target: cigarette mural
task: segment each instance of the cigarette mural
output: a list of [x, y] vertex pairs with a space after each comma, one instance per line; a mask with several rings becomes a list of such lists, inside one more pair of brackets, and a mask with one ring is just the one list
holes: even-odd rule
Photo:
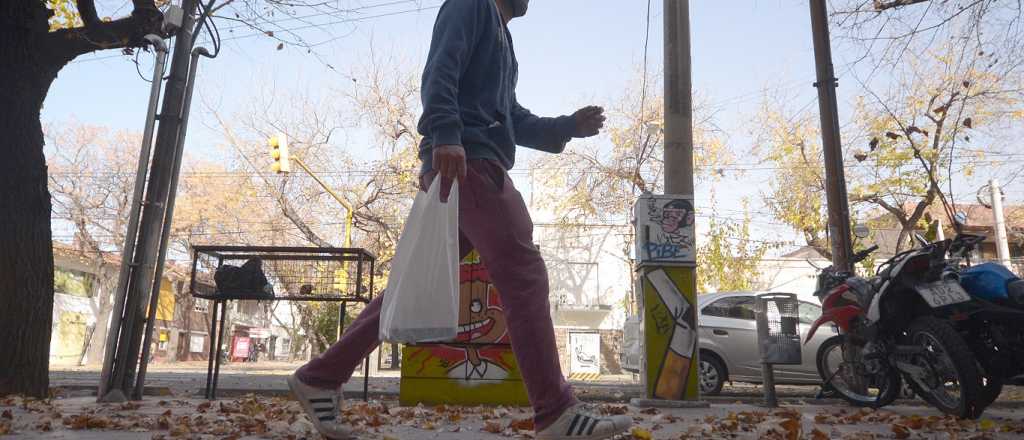
[[644, 323], [647, 364], [647, 394], [655, 398], [671, 400], [694, 400], [698, 399], [697, 374], [697, 330], [695, 300], [694, 295], [684, 295], [678, 287], [694, 284], [693, 268], [658, 268], [645, 272], [644, 277]]

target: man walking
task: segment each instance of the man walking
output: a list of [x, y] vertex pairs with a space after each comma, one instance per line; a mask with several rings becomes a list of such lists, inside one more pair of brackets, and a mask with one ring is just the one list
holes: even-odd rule
[[[540, 118], [518, 104], [515, 92], [519, 69], [507, 23], [526, 14], [529, 0], [447, 0], [439, 11], [422, 80], [423, 113], [417, 129], [424, 136], [419, 155], [422, 161], [421, 187], [425, 189], [436, 176], [442, 177], [442, 188], [449, 189], [451, 180], [458, 180], [460, 245], [463, 255], [476, 248], [501, 296], [513, 348], [532, 405], [538, 439], [608, 439], [629, 429], [631, 418], [624, 416], [605, 417], [593, 413], [577, 401], [560, 368], [548, 301], [549, 289], [545, 263], [532, 240], [533, 225], [525, 203], [506, 172], [514, 166], [516, 144], [547, 152], [560, 153], [571, 138], [597, 135], [605, 119], [601, 107], [586, 107], [567, 117]], [[321, 433], [329, 438], [349, 438], [350, 430], [337, 419], [340, 386], [347, 381], [366, 355], [377, 346], [381, 296], [376, 297], [336, 343], [321, 356], [300, 368], [289, 379], [289, 386]]]

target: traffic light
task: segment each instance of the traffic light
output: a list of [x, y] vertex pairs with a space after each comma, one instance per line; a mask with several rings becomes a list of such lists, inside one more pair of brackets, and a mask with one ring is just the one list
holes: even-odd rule
[[286, 173], [290, 172], [290, 163], [288, 146], [286, 136], [282, 133], [274, 136], [269, 139], [269, 144], [271, 148], [271, 155], [275, 162], [272, 166], [272, 170], [276, 173]]

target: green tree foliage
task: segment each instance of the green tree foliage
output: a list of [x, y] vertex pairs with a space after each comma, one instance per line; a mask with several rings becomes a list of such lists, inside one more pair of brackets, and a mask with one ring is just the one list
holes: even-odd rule
[[767, 146], [763, 158], [777, 169], [769, 181], [768, 190], [762, 194], [763, 201], [775, 218], [796, 230], [804, 237], [806, 244], [828, 258], [831, 254], [828, 239], [824, 171], [820, 136], [815, 115], [787, 108], [781, 99], [764, 102], [755, 124], [761, 128], [759, 143]]
[[[713, 206], [711, 213], [707, 233], [698, 249], [698, 292], [721, 291], [749, 291], [753, 290], [760, 274], [759, 269], [761, 261], [767, 252], [779, 246], [771, 242], [752, 239], [750, 230], [751, 220], [749, 213], [745, 213], [742, 220], [738, 221], [720, 218]], [[747, 203], [743, 203], [746, 212]]]

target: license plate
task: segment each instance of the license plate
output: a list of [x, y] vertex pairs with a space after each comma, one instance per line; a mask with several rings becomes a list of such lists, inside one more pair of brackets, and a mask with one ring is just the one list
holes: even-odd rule
[[940, 281], [920, 286], [918, 290], [922, 297], [930, 306], [934, 308], [968, 301], [971, 299], [969, 295], [958, 283], [947, 281]]

